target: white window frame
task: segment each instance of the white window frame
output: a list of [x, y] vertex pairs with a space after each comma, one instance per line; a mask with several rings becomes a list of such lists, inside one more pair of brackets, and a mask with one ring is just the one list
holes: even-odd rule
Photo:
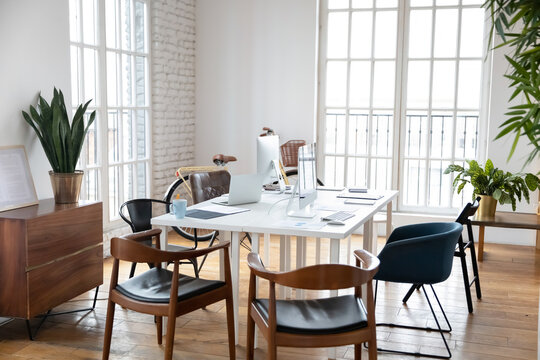
[[[406, 139], [406, 105], [407, 91], [406, 86], [408, 55], [405, 50], [408, 43], [410, 10], [409, 1], [398, 0], [398, 5], [395, 88], [394, 129], [393, 135], [392, 174], [391, 186], [393, 189], [404, 190], [404, 151]], [[318, 172], [320, 177], [324, 177], [325, 171], [325, 149], [326, 116], [327, 108], [324, 102], [326, 94], [326, 56], [328, 8], [328, 0], [320, 0], [319, 9], [318, 84], [317, 142], [321, 145], [318, 148]], [[482, 54], [489, 54], [483, 58], [481, 85], [481, 93], [478, 124], [477, 158], [480, 162], [486, 159], [487, 146], [488, 112], [490, 81], [491, 59], [491, 52], [486, 51], [487, 42], [485, 39]], [[397, 211], [422, 213], [428, 208], [430, 213], [447, 214], [455, 214], [455, 208], [447, 207], [442, 208], [422, 206], [404, 206], [403, 197], [399, 196], [399, 201], [393, 206]], [[459, 18], [458, 31], [461, 32], [461, 8], [477, 8], [479, 5], [463, 5], [461, 0], [457, 5], [444, 6], [446, 8], [459, 8]], [[351, 17], [354, 10], [347, 9], [330, 11], [344, 11], [349, 13], [349, 42], [348, 53], [350, 52], [351, 32]], [[455, 160], [455, 143], [456, 121], [454, 121], [452, 142], [453, 148], [451, 161]], [[347, 80], [346, 100], [347, 104], [344, 108], [348, 118], [349, 106], [349, 76]], [[427, 163], [431, 158], [429, 153], [430, 145], [428, 135], [428, 151], [423, 160]], [[453, 114], [455, 120], [455, 114], [462, 109], [457, 109], [457, 96], [455, 96]], [[489, 25], [487, 21], [484, 25], [484, 37], [487, 38], [489, 31]], [[455, 73], [455, 95], [457, 94], [458, 71]], [[432, 5], [421, 9], [439, 9], [443, 6]], [[368, 147], [368, 158], [371, 158], [371, 135]], [[371, 170], [368, 165], [367, 182], [371, 181]], [[457, 67], [461, 59], [458, 52], [455, 58]], [[430, 168], [426, 167], [426, 186]], [[343, 178], [347, 181], [347, 169]], [[459, 32], [457, 46], [459, 47], [460, 36]], [[372, 51], [371, 63], [373, 68], [373, 53]], [[348, 67], [350, 67], [350, 58], [348, 57]], [[431, 28], [434, 32], [434, 21]], [[345, 170], [348, 167], [345, 159]], [[432, 44], [435, 39], [432, 35]], [[442, 57], [435, 60], [444, 60]], [[432, 16], [436, 17], [434, 10]], [[352, 6], [352, 0], [348, 3]], [[344, 151], [347, 151], [347, 143]], [[348, 158], [347, 152], [344, 158]], [[433, 45], [431, 51], [433, 56]], [[430, 98], [432, 92], [430, 87]]]
[[[70, 37], [70, 48], [74, 46], [80, 49], [89, 48], [98, 51], [96, 68], [98, 68], [97, 90], [100, 104], [96, 106], [94, 100], [89, 106], [88, 111], [96, 109], [97, 115], [95, 123], [96, 128], [98, 153], [97, 158], [97, 165], [86, 165], [87, 149], [84, 145], [79, 161], [81, 170], [99, 169], [100, 173], [98, 179], [98, 201], [103, 202], [103, 216], [104, 232], [126, 225], [118, 215], [118, 209], [110, 209], [109, 168], [113, 166], [119, 166], [118, 193], [118, 206], [124, 202], [123, 175], [124, 164], [131, 164], [146, 163], [146, 185], [145, 192], [148, 197], [152, 186], [152, 145], [151, 70], [151, 46], [150, 0], [136, 0], [145, 4], [146, 8], [145, 15], [145, 42], [148, 53], [141, 53], [134, 50], [123, 50], [119, 44], [119, 49], [109, 48], [106, 43], [106, 33], [105, 0], [96, 0], [96, 13], [97, 19], [96, 23], [97, 45], [91, 45], [84, 43], [82, 20], [84, 16], [82, 4], [83, 0], [72, 0], [78, 2], [80, 12], [77, 26], [79, 27], [80, 41], [73, 41]], [[141, 107], [125, 105], [109, 106], [107, 94], [107, 52], [114, 52], [118, 54], [145, 56], [147, 60], [146, 77], [146, 93], [147, 106]], [[133, 160], [123, 160], [113, 163], [109, 161], [108, 138], [109, 134], [108, 117], [108, 110], [121, 112], [126, 109], [130, 111], [146, 110], [146, 158], [137, 160], [135, 153]], [[89, 97], [84, 94], [85, 85], [84, 72], [84, 56], [81, 55], [78, 66], [78, 92], [84, 101], [88, 101]], [[131, 31], [133, 44], [135, 37], [133, 19], [134, 0], [130, 0], [132, 14]], [[84, 185], [81, 190], [81, 199], [86, 199], [88, 195]], [[137, 176], [133, 176], [133, 189], [137, 192]], [[119, 149], [122, 154], [123, 150], [122, 138], [119, 137], [120, 144]], [[122, 122], [119, 118], [119, 132], [122, 127]], [[134, 71], [134, 59], [131, 68], [132, 74]], [[121, 89], [120, 75], [118, 75], [119, 85]], [[116, 214], [111, 220], [110, 213]], [[135, 136], [132, 141], [137, 141]], [[118, 19], [121, 14], [117, 14]]]

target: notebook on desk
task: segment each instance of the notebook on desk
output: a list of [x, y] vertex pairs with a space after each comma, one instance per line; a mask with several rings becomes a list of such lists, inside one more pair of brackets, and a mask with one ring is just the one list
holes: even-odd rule
[[355, 192], [344, 191], [337, 195], [338, 198], [352, 199], [356, 199], [371, 200], [373, 201], [381, 199], [383, 196], [378, 194], [367, 192], [365, 193]]

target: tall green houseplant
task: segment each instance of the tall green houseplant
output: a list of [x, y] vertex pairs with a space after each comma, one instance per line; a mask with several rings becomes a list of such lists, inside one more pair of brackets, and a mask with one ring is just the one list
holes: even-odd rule
[[55, 173], [74, 173], [88, 129], [95, 119], [95, 111], [92, 112], [86, 126], [84, 123], [84, 115], [91, 100], [84, 104], [79, 106], [70, 124], [69, 116], [68, 116], [62, 92], [54, 88], [53, 98], [50, 104], [40, 95], [37, 109], [33, 106], [28, 107], [30, 114], [22, 110], [23, 116], [27, 123], [33, 128], [39, 139], [52, 168]]
[[525, 164], [530, 163], [540, 155], [540, 42], [538, 38], [540, 34], [540, 0], [485, 0], [484, 7], [490, 12], [492, 23], [490, 40], [494, 32], [504, 41], [496, 47], [507, 46], [511, 53], [506, 56], [509, 66], [506, 77], [512, 81], [510, 85], [514, 90], [509, 100], [510, 101], [521, 95], [524, 100], [522, 104], [511, 106], [506, 114], [508, 117], [506, 121], [500, 125], [500, 131], [496, 138], [497, 139], [513, 133], [514, 140], [508, 159], [512, 156], [521, 137], [526, 137], [533, 148], [528, 157]]
[[53, 97], [50, 105], [40, 94], [37, 107], [29, 106], [29, 113], [21, 111], [25, 121], [32, 127], [39, 139], [46, 155], [53, 170], [50, 175], [56, 202], [61, 203], [68, 203], [77, 202], [82, 178], [82, 171], [77, 171], [76, 167], [88, 129], [95, 120], [96, 112], [91, 113], [85, 126], [84, 116], [91, 100], [83, 104], [79, 105], [71, 122], [68, 115], [63, 94], [60, 90], [54, 88]]

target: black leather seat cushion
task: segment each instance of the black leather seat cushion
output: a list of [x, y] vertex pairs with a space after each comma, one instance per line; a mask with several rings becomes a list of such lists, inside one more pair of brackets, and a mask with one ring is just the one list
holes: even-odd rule
[[[322, 334], [333, 334], [356, 330], [367, 326], [367, 316], [361, 300], [353, 295], [342, 296], [322, 299], [310, 300], [276, 300], [277, 331], [282, 332], [296, 334], [307, 334], [311, 335]], [[257, 299], [253, 302], [263, 317], [268, 321], [268, 307], [269, 303], [268, 299]]]
[[[116, 288], [120, 293], [132, 299], [140, 301], [156, 303], [168, 303], [170, 298], [170, 292], [173, 273], [170, 270], [154, 268], [132, 278], [121, 284], [118, 284]], [[221, 287], [226, 284], [221, 281], [199, 279], [180, 274], [178, 293], [178, 301], [185, 300], [190, 298]]]

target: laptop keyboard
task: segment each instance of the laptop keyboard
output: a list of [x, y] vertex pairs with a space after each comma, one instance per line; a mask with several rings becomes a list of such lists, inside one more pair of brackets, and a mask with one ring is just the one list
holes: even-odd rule
[[352, 213], [344, 211], [340, 211], [333, 213], [323, 217], [322, 220], [329, 221], [343, 221], [348, 219], [354, 216]]

